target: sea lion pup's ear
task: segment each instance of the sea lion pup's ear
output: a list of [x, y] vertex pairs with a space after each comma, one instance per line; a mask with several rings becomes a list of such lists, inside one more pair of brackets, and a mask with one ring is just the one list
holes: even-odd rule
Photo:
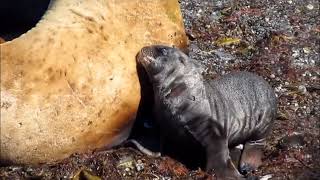
[[187, 47], [179, 49], [188, 56], [189, 56], [189, 51], [190, 53], [189, 48], [185, 48]]
[[174, 45], [170, 47], [177, 49], [178, 49], [188, 56], [190, 51], [189, 52], [189, 48], [187, 47], [178, 48]]
[[185, 48], [176, 48], [173, 44], [172, 48], [177, 49], [175, 50], [181, 51], [179, 52], [187, 56], [187, 60], [191, 62], [193, 64], [194, 64], [195, 67], [201, 74], [204, 70], [205, 72], [205, 67], [198, 61], [194, 59], [190, 58], [189, 53], [190, 52], [188, 48], [184, 47]]
[[205, 67], [198, 61], [194, 59], [190, 58], [189, 53], [190, 52], [188, 48], [175, 48], [173, 45], [173, 48], [180, 50], [183, 54], [187, 56], [188, 59], [187, 60], [191, 62], [193, 65], [194, 63], [195, 68], [201, 73], [205, 71]]
[[201, 73], [205, 71], [206, 69], [204, 65], [202, 64], [200, 64], [202, 63], [198, 61], [190, 58], [188, 59], [192, 60], [192, 62], [195, 66], [197, 70]]

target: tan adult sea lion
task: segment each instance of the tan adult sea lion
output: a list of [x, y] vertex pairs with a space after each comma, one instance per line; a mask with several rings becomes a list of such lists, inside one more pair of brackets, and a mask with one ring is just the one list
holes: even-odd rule
[[1, 129], [0, 158], [1, 162], [11, 163], [34, 164], [59, 160], [64, 158], [75, 152], [82, 152], [106, 146], [110, 147], [121, 142], [127, 138], [134, 120], [140, 99], [140, 88], [136, 70], [135, 55], [143, 46], [158, 43], [184, 47], [187, 43], [179, 7], [178, 0], [121, 0], [117, 1], [103, 0], [92, 0], [88, 1], [76, 0], [57, 0], [52, 1], [47, 11], [37, 25], [32, 29], [18, 38], [0, 45], [1, 71]]

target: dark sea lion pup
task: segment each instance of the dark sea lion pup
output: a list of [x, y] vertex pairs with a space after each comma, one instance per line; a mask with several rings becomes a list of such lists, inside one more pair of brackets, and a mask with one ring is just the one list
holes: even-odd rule
[[240, 171], [246, 171], [256, 169], [261, 163], [261, 151], [265, 142], [264, 139], [270, 130], [276, 116], [277, 102], [275, 94], [272, 88], [263, 78], [248, 72], [237, 72], [228, 74], [214, 80], [205, 80], [202, 75], [196, 61], [189, 58], [184, 53], [177, 49], [164, 46], [149, 46], [143, 48], [137, 56], [137, 60], [145, 69], [153, 86], [156, 118], [158, 124], [165, 144], [167, 140], [176, 142], [177, 146], [189, 147], [186, 143], [196, 141], [204, 148], [206, 156], [206, 170], [209, 171], [213, 170], [219, 179], [241, 179], [242, 177], [234, 165], [230, 157], [229, 149], [241, 144], [245, 144], [240, 161]]

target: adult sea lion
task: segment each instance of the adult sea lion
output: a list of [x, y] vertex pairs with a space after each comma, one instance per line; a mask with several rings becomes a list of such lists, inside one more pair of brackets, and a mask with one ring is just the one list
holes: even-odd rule
[[242, 177], [232, 162], [230, 156], [229, 150], [240, 144], [244, 144], [244, 149], [241, 155], [240, 164], [240, 171], [247, 171], [257, 168], [260, 164], [262, 155], [261, 150], [264, 144], [264, 140], [271, 128], [276, 115], [277, 103], [276, 97], [272, 87], [262, 78], [249, 72], [236, 72], [228, 74], [214, 80], [205, 80], [196, 61], [190, 58], [178, 49], [159, 45], [144, 47], [137, 56], [137, 60], [144, 68], [153, 86], [154, 100], [154, 109], [156, 121], [159, 125], [163, 141], [163, 147], [167, 146], [167, 142], [176, 149], [182, 154], [190, 148], [194, 148], [197, 143], [204, 149], [205, 159], [205, 167], [207, 171], [213, 170], [218, 178], [229, 179], [237, 179]]
[[[140, 86], [137, 73], [135, 56], [141, 48], [147, 45], [160, 43], [182, 47], [186, 46], [187, 42], [178, 0], [122, 0], [118, 1], [102, 0], [51, 0], [47, 10], [35, 27], [18, 37], [11, 31], [20, 32], [20, 25], [24, 27], [23, 19], [27, 19], [26, 24], [37, 22], [33, 14], [37, 12], [40, 1], [14, 0], [12, 1], [0, 1], [0, 20], [3, 13], [7, 15], [5, 25], [12, 26], [6, 30], [1, 20], [0, 29], [0, 35], [6, 42], [0, 44], [0, 147], [0, 164], [29, 164], [52, 163], [66, 158], [75, 153], [82, 153], [106, 147], [110, 148], [121, 143], [127, 139], [129, 135], [136, 116], [140, 98]], [[15, 14], [18, 22], [13, 24], [14, 18], [9, 14]]]

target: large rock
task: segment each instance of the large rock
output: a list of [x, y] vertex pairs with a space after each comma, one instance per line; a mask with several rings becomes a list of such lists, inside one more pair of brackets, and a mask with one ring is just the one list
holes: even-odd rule
[[1, 151], [0, 158], [2, 162], [17, 163], [38, 163], [54, 161], [64, 158], [75, 152], [82, 152], [106, 146], [110, 147], [121, 142], [127, 138], [135, 117], [140, 98], [140, 89], [136, 69], [135, 55], [143, 46], [153, 44], [165, 44], [185, 47], [187, 42], [179, 7], [177, 0], [92, 0], [88, 1], [76, 0], [56, 0], [50, 5], [49, 9], [37, 25], [25, 34], [14, 40], [1, 44]]

